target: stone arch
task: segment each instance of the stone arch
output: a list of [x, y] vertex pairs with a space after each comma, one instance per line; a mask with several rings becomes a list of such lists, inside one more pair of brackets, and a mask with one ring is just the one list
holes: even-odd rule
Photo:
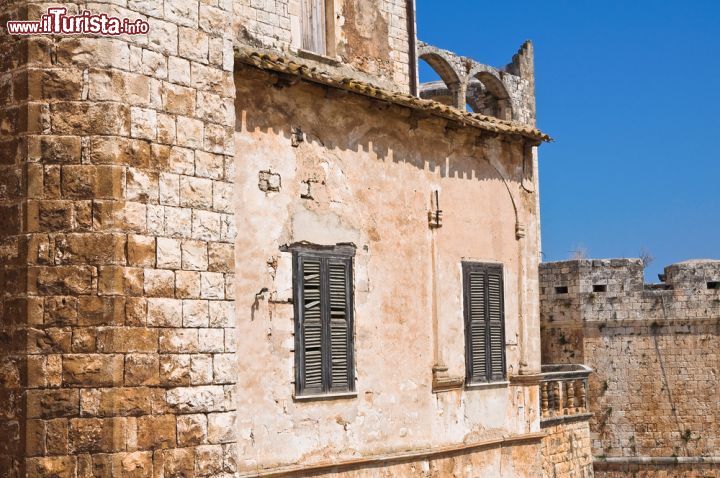
[[[475, 112], [505, 120], [512, 120], [514, 111], [512, 100], [504, 83], [497, 72], [481, 64], [475, 64], [468, 75], [468, 84], [476, 86], [469, 89], [467, 96], [468, 103]], [[479, 81], [480, 85], [476, 85]]]
[[452, 106], [464, 108], [465, 102], [464, 98], [465, 94], [465, 80], [464, 75], [460, 75], [453, 66], [451, 58], [438, 49], [426, 46], [419, 49], [418, 54], [418, 58], [426, 62], [440, 77], [448, 89], [450, 98], [446, 101]]

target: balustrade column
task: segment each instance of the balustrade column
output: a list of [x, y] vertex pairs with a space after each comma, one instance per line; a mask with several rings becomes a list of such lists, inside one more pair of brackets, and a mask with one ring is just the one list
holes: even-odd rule
[[541, 416], [546, 418], [549, 414], [549, 407], [548, 386], [548, 382], [541, 382]]

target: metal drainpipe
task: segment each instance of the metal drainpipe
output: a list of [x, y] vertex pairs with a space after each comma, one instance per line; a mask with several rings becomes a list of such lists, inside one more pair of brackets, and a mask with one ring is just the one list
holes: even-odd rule
[[410, 89], [410, 94], [418, 97], [419, 83], [417, 51], [416, 22], [416, 9], [415, 0], [407, 0], [406, 7], [407, 15], [407, 25], [409, 40], [409, 59]]

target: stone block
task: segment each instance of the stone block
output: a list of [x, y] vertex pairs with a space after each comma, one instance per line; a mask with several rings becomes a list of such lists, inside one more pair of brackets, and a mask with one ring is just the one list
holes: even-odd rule
[[205, 413], [225, 411], [225, 396], [223, 386], [193, 386], [189, 387], [179, 387], [166, 390], [166, 401], [170, 410], [179, 413]]
[[121, 325], [124, 323], [125, 305], [125, 298], [121, 297], [80, 296], [78, 300], [78, 324], [86, 326], [111, 325]]
[[208, 243], [201, 241], [183, 241], [182, 246], [182, 267], [184, 270], [205, 271], [208, 269]]
[[209, 325], [212, 327], [235, 327], [235, 305], [233, 301], [209, 301], [209, 314], [210, 318]]
[[63, 383], [69, 385], [89, 386], [93, 387], [104, 386], [116, 386], [122, 384], [124, 371], [124, 361], [122, 355], [91, 354], [75, 354], [64, 356], [62, 365], [63, 371]]
[[170, 238], [157, 238], [157, 267], [168, 269], [181, 269], [181, 240]]
[[157, 329], [137, 327], [111, 327], [109, 328], [99, 328], [97, 335], [97, 351], [104, 353], [118, 353], [135, 352], [144, 353], [157, 352], [158, 348], [158, 333]]
[[160, 194], [159, 198], [160, 204], [172, 206], [178, 206], [180, 203], [180, 176], [176, 174], [164, 173], [160, 173], [159, 186]]
[[159, 357], [154, 354], [127, 354], [125, 360], [125, 384], [130, 386], [159, 385]]
[[207, 443], [208, 430], [207, 417], [202, 414], [192, 414], [178, 416], [177, 423], [178, 445], [181, 446], [192, 446]]
[[203, 146], [204, 128], [204, 123], [200, 120], [184, 116], [178, 116], [176, 120], [177, 143], [181, 146], [192, 148], [200, 148]]
[[158, 173], [156, 172], [132, 168], [128, 168], [126, 175], [126, 199], [130, 201], [149, 202], [157, 202], [159, 198], [159, 180]]
[[155, 267], [156, 263], [156, 240], [154, 236], [149, 236], [130, 234], [127, 238], [127, 255], [128, 265], [139, 267]]
[[187, 354], [162, 354], [160, 357], [160, 384], [165, 386], [170, 385], [178, 386], [179, 385], [190, 385], [191, 381], [191, 356]]
[[180, 176], [180, 206], [185, 207], [208, 209], [212, 208], [213, 198], [213, 181], [209, 179], [186, 176]]
[[203, 151], [197, 151], [195, 155], [195, 167], [196, 175], [202, 177], [213, 179], [221, 179], [224, 174], [224, 156]]
[[176, 271], [175, 275], [176, 281], [175, 285], [176, 293], [176, 297], [186, 299], [200, 298], [200, 273], [191, 271]]
[[212, 444], [230, 443], [234, 441], [236, 430], [235, 422], [236, 412], [228, 412], [226, 413], [212, 413], [207, 416], [208, 422], [208, 441]]
[[189, 116], [194, 116], [196, 107], [196, 91], [191, 88], [171, 83], [164, 83], [161, 90], [162, 104], [163, 109], [168, 113]]
[[216, 383], [233, 384], [237, 379], [237, 372], [239, 365], [236, 354], [232, 353], [226, 354], [217, 354], [213, 356], [213, 382]]
[[198, 349], [198, 329], [190, 328], [179, 328], [175, 329], [162, 329], [159, 336], [159, 345], [161, 353], [196, 353]]
[[126, 165], [141, 168], [147, 168], [151, 163], [151, 149], [149, 143], [145, 141], [113, 136], [93, 136], [88, 139], [84, 152], [85, 157], [89, 163], [96, 164], [109, 164]]
[[235, 264], [234, 244], [218, 243], [208, 243], [208, 271], [215, 272], [234, 272]]
[[209, 36], [205, 33], [192, 28], [188, 28], [180, 27], [179, 33], [178, 56], [191, 60], [203, 63], [207, 63], [208, 59], [209, 45]]
[[183, 327], [208, 327], [209, 316], [208, 301], [204, 300], [183, 300]]
[[199, 330], [199, 346], [198, 351], [202, 353], [216, 353], [224, 351], [224, 329], [220, 328], [204, 328]]
[[153, 415], [151, 416], [145, 416], [137, 418], [137, 434], [138, 446], [141, 450], [152, 449], [171, 448], [176, 446], [176, 417], [173, 415]]
[[29, 418], [44, 418], [42, 419], [77, 416], [79, 413], [79, 390], [75, 389], [54, 389], [50, 390], [27, 390], [27, 413]]
[[182, 327], [182, 300], [166, 298], [150, 298], [147, 303], [147, 325], [153, 327]]
[[222, 273], [204, 272], [201, 275], [201, 298], [208, 299], [225, 299], [225, 283], [224, 276]]
[[175, 276], [173, 270], [157, 269], [144, 269], [144, 287], [145, 295], [149, 297], [174, 297]]

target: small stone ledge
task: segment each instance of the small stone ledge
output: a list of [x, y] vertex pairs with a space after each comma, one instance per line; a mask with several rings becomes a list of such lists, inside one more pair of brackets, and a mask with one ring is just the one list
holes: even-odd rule
[[509, 387], [510, 383], [509, 381], [500, 381], [498, 382], [479, 383], [473, 384], [468, 384], [464, 387], [469, 391], [478, 390], [482, 390], [500, 388], [505, 388]]
[[597, 470], [610, 470], [630, 466], [646, 465], [647, 466], [665, 466], [670, 467], [678, 465], [716, 465], [720, 464], [720, 456], [712, 456], [670, 457], [630, 456], [628, 457], [595, 457], [593, 461], [593, 467]]
[[581, 413], [583, 414], [566, 415], [562, 416], [542, 418], [540, 423], [540, 427], [544, 428], [581, 421], [588, 420], [595, 414], [591, 413]]
[[357, 392], [347, 392], [345, 393], [331, 393], [327, 394], [305, 395], [293, 395], [293, 400], [297, 402], [322, 401], [331, 400], [353, 399], [358, 397]]

